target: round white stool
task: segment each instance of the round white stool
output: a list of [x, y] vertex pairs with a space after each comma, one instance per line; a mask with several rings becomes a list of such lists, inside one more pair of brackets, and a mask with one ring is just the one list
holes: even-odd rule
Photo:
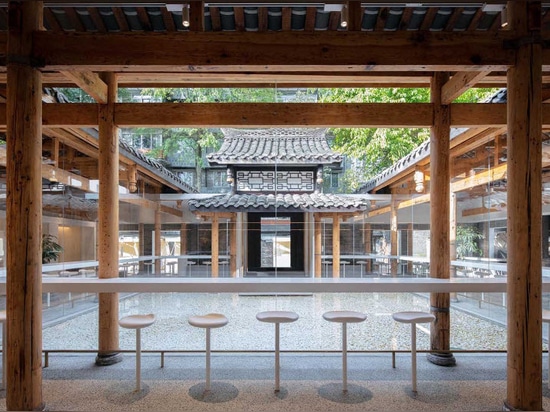
[[151, 325], [155, 322], [155, 315], [153, 314], [142, 315], [136, 314], [138, 315], [131, 315], [124, 317], [119, 320], [119, 325], [124, 328], [136, 330], [136, 390], [138, 393], [141, 389], [141, 329], [147, 327]]
[[430, 323], [435, 320], [435, 316], [431, 314], [426, 312], [416, 311], [395, 312], [392, 316], [395, 321], [402, 323], [411, 323], [411, 346], [412, 368], [412, 391], [416, 393], [417, 392], [416, 371], [416, 324], [421, 323]]
[[7, 384], [6, 376], [7, 364], [6, 366], [7, 358], [7, 315], [5, 309], [0, 312], [0, 323], [2, 323], [2, 384], [1, 388], [6, 390]]
[[[550, 349], [550, 310], [543, 310], [542, 313], [542, 322], [548, 323], [548, 346]], [[548, 374], [549, 378], [548, 379], [548, 386], [550, 389], [550, 350], [549, 348], [548, 357]]]
[[347, 393], [347, 323], [357, 323], [362, 322], [366, 320], [366, 314], [360, 312], [352, 311], [330, 311], [324, 313], [323, 316], [324, 319], [331, 322], [337, 322], [342, 323], [342, 356], [343, 378], [343, 391]]
[[279, 346], [280, 338], [280, 323], [290, 323], [296, 321], [299, 317], [297, 313], [290, 311], [265, 311], [257, 314], [256, 317], [259, 321], [275, 324], [275, 392], [280, 392], [280, 344]]
[[188, 320], [189, 324], [193, 326], [206, 329], [206, 381], [205, 390], [208, 391], [210, 390], [210, 330], [213, 328], [218, 328], [227, 325], [228, 319], [222, 314], [214, 313], [210, 313], [205, 315], [191, 316]]

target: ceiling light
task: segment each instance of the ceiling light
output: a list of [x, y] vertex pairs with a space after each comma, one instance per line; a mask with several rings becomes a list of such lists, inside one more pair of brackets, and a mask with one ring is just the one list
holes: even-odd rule
[[341, 17], [341, 24], [340, 22], [341, 27], [346, 28], [348, 25], [349, 16], [348, 15], [348, 5], [346, 4], [342, 6]]
[[189, 11], [190, 5], [188, 4], [183, 4], [182, 9], [182, 24], [184, 28], [189, 28], [190, 24], [190, 20]]

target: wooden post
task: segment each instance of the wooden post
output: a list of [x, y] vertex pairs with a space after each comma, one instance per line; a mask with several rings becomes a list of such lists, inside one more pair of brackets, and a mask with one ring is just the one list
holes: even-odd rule
[[[371, 224], [369, 223], [365, 223], [364, 228], [365, 249], [365, 253], [367, 254], [371, 254], [372, 252], [372, 233]], [[372, 272], [372, 259], [367, 259], [366, 262], [366, 269], [364, 269], [368, 272]]]
[[[450, 210], [450, 163], [449, 159], [450, 147], [450, 113], [449, 106], [441, 104], [441, 89], [449, 77], [447, 73], [435, 73], [431, 85], [431, 101], [434, 106], [434, 123], [431, 129], [430, 144], [430, 222], [430, 277], [446, 279], [450, 278], [450, 241], [449, 232]], [[450, 293], [430, 293], [431, 312], [437, 318], [431, 325], [431, 348], [432, 352], [428, 354], [428, 360], [435, 364], [445, 366], [451, 366], [457, 363], [452, 353], [437, 351], [448, 351], [450, 347]]]
[[333, 229], [332, 233], [333, 239], [333, 245], [332, 249], [333, 259], [333, 278], [340, 278], [340, 222], [338, 213], [333, 213]]
[[212, 219], [211, 255], [212, 265], [211, 267], [212, 271], [211, 273], [213, 277], [217, 278], [219, 274], [219, 219], [218, 214], [214, 213]]
[[540, 38], [541, 1], [509, 1], [507, 6], [510, 28], [517, 40], [516, 64], [509, 69], [507, 75], [508, 89], [507, 118], [508, 126], [507, 143], [508, 171], [507, 240], [508, 244], [507, 281], [508, 348], [507, 353], [507, 397], [504, 405], [510, 410], [542, 410], [542, 360], [541, 343], [542, 339], [541, 266], [541, 205], [542, 187], [541, 180], [542, 80], [542, 44]]
[[11, 2], [9, 4], [9, 22], [7, 68], [8, 85], [7, 90], [7, 192], [6, 204], [7, 218], [7, 337], [7, 364], [6, 400], [7, 410], [44, 410], [45, 406], [42, 397], [42, 246], [42, 187], [41, 166], [42, 144], [42, 79], [40, 71], [31, 66], [32, 32], [42, 28], [43, 2]]
[[[407, 226], [407, 256], [412, 257], [413, 255], [413, 234], [414, 230], [413, 227], [413, 223], [409, 223]], [[414, 261], [410, 260], [407, 263], [407, 273], [409, 274], [413, 273], [413, 262]]]
[[[180, 228], [180, 255], [187, 255], [187, 223], [181, 223]], [[179, 258], [178, 261], [178, 274], [187, 275], [188, 266], [187, 264], [188, 258]]]
[[[455, 260], [456, 258], [456, 237], [457, 215], [457, 204], [456, 193], [451, 193], [450, 198], [450, 207], [449, 234], [450, 256], [450, 261]], [[450, 274], [452, 277], [456, 277], [456, 269], [454, 266], [450, 266]], [[457, 302], [457, 292], [450, 293], [450, 299]]]
[[[119, 259], [118, 254], [119, 232], [119, 194], [118, 190], [119, 176], [119, 145], [117, 129], [114, 120], [114, 105], [116, 101], [117, 91], [116, 76], [110, 72], [105, 79], [108, 86], [108, 103], [99, 106], [99, 157], [98, 161], [99, 173], [98, 231], [99, 245], [99, 278], [104, 279], [115, 278], [119, 276]], [[119, 351], [119, 328], [118, 324], [119, 312], [119, 300], [118, 293], [99, 293], [99, 320], [98, 353], [96, 357], [96, 364], [102, 366], [110, 365], [122, 361], [122, 356]]]
[[314, 265], [315, 277], [318, 278], [322, 277], [322, 222], [320, 217], [318, 214], [314, 214]]
[[[143, 223], [139, 223], [138, 226], [139, 249], [139, 255], [140, 257], [145, 255], [145, 227]], [[141, 272], [145, 270], [145, 266], [143, 261], [139, 261], [139, 272]]]
[[[397, 204], [394, 196], [392, 196], [390, 214], [390, 253], [393, 257], [398, 255], [398, 231]], [[398, 259], [390, 259], [390, 269], [392, 278], [397, 276], [398, 263]]]
[[[161, 231], [162, 231], [161, 217], [161, 213], [158, 209], [155, 211], [154, 234], [155, 232], [154, 239], [154, 248], [155, 254], [154, 252], [155, 257], [160, 257], [162, 254]], [[163, 262], [158, 258], [154, 260], [154, 265], [155, 275], [161, 275], [161, 263]]]
[[229, 227], [230, 233], [230, 241], [229, 239], [230, 245], [229, 244], [230, 252], [230, 271], [231, 277], [237, 277], [237, 251], [238, 247], [237, 242], [238, 242], [237, 235], [237, 215], [238, 214], [234, 213], [231, 219]]

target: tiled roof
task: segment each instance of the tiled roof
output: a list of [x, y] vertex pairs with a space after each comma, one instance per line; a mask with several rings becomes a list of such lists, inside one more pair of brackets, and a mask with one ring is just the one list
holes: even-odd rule
[[124, 141], [120, 140], [119, 144], [121, 149], [126, 152], [125, 155], [131, 154], [135, 158], [140, 160], [143, 165], [152, 170], [158, 175], [176, 185], [183, 191], [189, 193], [198, 193], [197, 189], [189, 185], [185, 181], [162, 165], [161, 163], [141, 153]]
[[253, 165], [260, 164], [265, 165], [312, 164], [316, 165], [325, 164], [340, 164], [343, 156], [331, 150], [326, 139], [325, 129], [276, 129], [223, 129], [225, 136], [224, 141], [219, 151], [207, 155], [207, 159], [211, 164], [226, 165]]
[[[48, 7], [44, 17], [44, 25], [47, 30], [65, 31], [108, 32], [148, 31], [161, 32], [188, 31], [183, 27], [181, 7], [173, 12], [165, 6], [159, 7], [153, 3], [150, 7], [110, 7], [107, 1], [102, 7], [65, 7], [61, 4]], [[366, 6], [361, 8], [360, 31], [369, 32], [377, 30], [392, 31], [404, 30], [415, 31], [426, 29], [432, 31], [487, 31], [495, 28], [495, 21], [499, 20], [500, 11], [485, 10], [479, 5], [475, 4], [462, 7], [427, 7], [417, 2], [409, 5], [405, 2], [389, 7]], [[232, 7], [211, 5], [203, 8], [204, 31], [295, 31], [313, 30], [318, 31], [341, 30], [339, 12], [331, 12], [321, 7], [267, 7], [263, 8], [250, 6]], [[0, 30], [7, 30], [7, 19], [3, 17], [0, 21]], [[6, 7], [0, 10], [5, 15]], [[288, 18], [288, 27], [283, 23]]]
[[266, 195], [254, 194], [230, 194], [214, 196], [209, 198], [189, 200], [189, 208], [192, 211], [213, 212], [225, 211], [232, 212], [261, 212], [278, 210], [285, 211], [318, 212], [351, 212], [367, 210], [368, 205], [367, 201], [360, 198], [333, 194], [313, 193], [311, 194], [270, 194]]
[[[384, 170], [360, 187], [356, 192], [361, 193], [367, 193], [376, 187], [423, 159], [429, 157], [430, 153], [430, 142], [428, 140], [415, 149], [410, 153], [389, 167]], [[507, 89], [501, 89], [483, 102], [486, 103], [507, 103]], [[450, 138], [451, 140], [468, 129], [462, 128], [452, 128]]]

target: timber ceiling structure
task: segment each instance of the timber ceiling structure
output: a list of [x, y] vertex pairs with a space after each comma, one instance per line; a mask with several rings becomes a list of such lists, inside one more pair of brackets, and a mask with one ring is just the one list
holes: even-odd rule
[[[451, 79], [443, 88], [443, 104], [449, 104], [470, 87], [506, 87], [506, 71], [514, 63], [517, 38], [507, 28], [506, 1], [448, 1], [401, 2], [393, 0], [319, 3], [311, 1], [252, 2], [240, 0], [228, 2], [118, 0], [107, 2], [95, 1], [44, 0], [43, 31], [33, 33], [33, 64], [42, 70], [43, 87], [80, 87], [101, 104], [107, 101], [107, 87], [102, 73], [115, 72], [118, 87], [430, 87], [434, 71], [446, 71]], [[432, 105], [395, 102], [382, 104], [352, 103], [332, 104], [298, 103], [235, 104], [117, 103], [115, 117], [119, 127], [402, 127], [431, 127], [433, 118]], [[68, 184], [73, 169], [88, 180], [97, 176], [97, 104], [63, 104], [45, 95], [43, 109], [45, 158], [55, 163], [54, 167], [64, 168]], [[450, 145], [455, 180], [500, 164], [506, 157], [506, 105], [503, 101], [493, 104], [452, 104], [451, 126], [457, 129]], [[184, 193], [194, 191], [154, 164], [152, 168], [137, 154], [121, 148], [121, 184], [130, 185], [130, 176], [137, 171], [139, 180], [147, 183], [137, 192], [162, 193]], [[420, 169], [426, 176], [425, 194], [429, 189], [429, 156], [421, 156], [393, 169], [391, 178], [369, 188], [371, 192], [415, 194], [414, 172]], [[6, 64], [10, 58], [7, 51], [8, 12], [5, 2], [0, 4], [0, 84], [7, 84]], [[543, 100], [550, 99], [550, 57], [543, 48]], [[550, 26], [550, 7], [543, 3], [542, 14], [533, 20], [545, 34]], [[550, 111], [543, 109], [543, 125], [550, 128]]]

